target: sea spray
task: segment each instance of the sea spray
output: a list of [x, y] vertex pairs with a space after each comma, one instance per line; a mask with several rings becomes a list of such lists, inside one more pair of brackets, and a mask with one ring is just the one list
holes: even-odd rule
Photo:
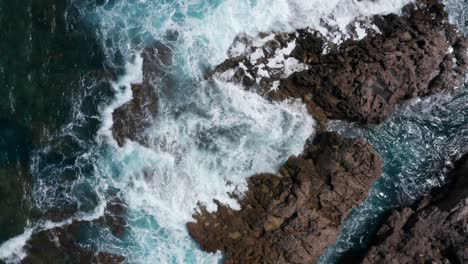
[[[61, 203], [53, 199], [58, 192], [68, 200], [76, 200], [81, 211], [89, 207], [84, 199], [90, 196], [106, 197], [109, 190], [113, 190], [127, 204], [127, 233], [122, 240], [112, 238], [105, 229], [98, 230], [99, 235], [87, 241], [99, 249], [124, 255], [133, 263], [214, 263], [221, 256], [202, 253], [188, 236], [184, 226], [200, 202], [212, 210], [216, 209], [212, 200], [217, 199], [235, 208], [238, 204], [227, 194], [234, 191], [242, 195], [247, 177], [260, 172], [274, 172], [289, 155], [299, 155], [306, 138], [313, 134], [313, 122], [300, 102], [271, 103], [256, 95], [243, 91], [237, 86], [220, 81], [208, 82], [203, 80], [204, 72], [224, 60], [228, 49], [236, 35], [245, 33], [255, 37], [260, 32], [289, 31], [308, 26], [318, 29], [331, 38], [347, 35], [346, 25], [358, 16], [397, 12], [407, 1], [379, 1], [375, 2], [343, 1], [265, 1], [107, 1], [97, 6], [77, 0], [73, 2], [82, 15], [83, 22], [95, 26], [107, 57], [106, 64], [117, 69], [124, 66], [124, 74], [111, 84], [115, 94], [111, 102], [101, 105], [101, 128], [94, 145], [79, 155], [77, 162], [50, 172], [61, 172], [74, 168], [81, 173], [76, 182], [43, 181], [38, 176], [34, 192], [43, 208], [57, 206]], [[151, 145], [145, 147], [130, 141], [122, 148], [116, 147], [109, 129], [112, 125], [112, 111], [132, 98], [130, 86], [141, 81], [142, 75], [140, 52], [155, 41], [170, 41], [174, 43], [173, 64], [165, 70], [177, 81], [175, 87], [162, 87], [156, 82], [153, 87], [161, 97], [160, 112], [151, 128], [144, 132], [149, 136]], [[39, 152], [47, 153], [50, 149], [46, 147]], [[40, 158], [35, 164], [48, 162]], [[332, 26], [335, 30], [329, 33], [328, 26]], [[6, 253], [4, 259], [10, 258]]]

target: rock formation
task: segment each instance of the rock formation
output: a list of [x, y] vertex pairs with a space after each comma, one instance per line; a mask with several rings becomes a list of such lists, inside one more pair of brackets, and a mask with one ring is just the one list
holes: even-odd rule
[[147, 48], [142, 52], [143, 62], [143, 80], [142, 84], [132, 84], [131, 88], [133, 93], [133, 99], [116, 109], [113, 113], [113, 122], [112, 133], [119, 146], [123, 146], [126, 139], [139, 142], [145, 146], [147, 142], [144, 135], [145, 130], [153, 124], [153, 119], [156, 115], [158, 111], [158, 96], [152, 83], [157, 80], [161, 80], [165, 73], [164, 67], [171, 64], [172, 56], [171, 48], [164, 44], [157, 42], [151, 47]]
[[444, 263], [459, 264], [468, 263], [468, 154], [456, 164], [456, 168], [449, 176], [449, 184], [441, 190], [435, 190], [431, 199], [427, 198], [422, 200], [415, 209], [410, 207], [394, 210], [380, 229], [370, 249], [365, 256], [363, 263], [367, 264], [388, 263], [408, 264], [427, 263]]
[[[241, 83], [245, 88], [272, 100], [281, 100], [300, 97], [307, 105], [309, 112], [325, 126], [327, 119], [341, 119], [369, 124], [381, 122], [387, 118], [397, 104], [414, 97], [430, 95], [456, 86], [467, 73], [468, 59], [467, 55], [468, 41], [458, 35], [456, 29], [450, 24], [443, 5], [435, 0], [421, 0], [405, 7], [401, 16], [393, 14], [371, 18], [373, 25], [366, 28], [367, 36], [348, 39], [337, 45], [317, 32], [306, 28], [290, 33], [260, 34], [259, 39], [239, 34], [228, 53], [230, 58], [207, 74], [207, 78], [216, 78], [224, 81]], [[188, 223], [189, 233], [200, 245], [203, 250], [210, 252], [223, 251], [226, 257], [223, 263], [315, 263], [328, 247], [335, 242], [342, 222], [353, 208], [357, 207], [367, 196], [370, 186], [381, 174], [381, 157], [362, 139], [344, 139], [334, 133], [321, 133], [307, 145], [302, 156], [290, 158], [281, 168], [278, 174], [260, 174], [249, 179], [247, 193], [238, 199], [241, 209], [237, 211], [219, 203], [217, 212], [211, 213], [202, 208], [194, 217], [196, 222]], [[455, 206], [452, 202], [441, 210], [441, 205], [420, 208], [415, 211], [409, 208], [394, 213], [379, 234], [379, 244], [366, 256], [366, 263], [422, 263], [426, 260], [458, 259], [466, 262], [467, 251], [466, 202]], [[451, 226], [455, 229], [449, 234], [443, 233]], [[439, 251], [429, 252], [431, 246]], [[350, 31], [358, 32], [350, 26]]]
[[435, 0], [422, 0], [404, 7], [404, 15], [398, 16], [393, 14], [372, 17], [375, 27], [366, 28], [368, 35], [361, 39], [348, 39], [338, 46], [324, 38], [320, 33], [306, 28], [290, 34], [280, 33], [268, 36], [261, 36], [261, 46], [245, 36], [238, 37], [233, 45], [233, 50], [239, 50], [239, 45], [247, 47], [242, 54], [229, 53], [232, 57], [217, 67], [209, 76], [217, 76], [229, 81], [236, 81], [272, 100], [281, 100], [292, 97], [304, 99], [311, 113], [324, 123], [327, 118], [378, 124], [390, 115], [396, 104], [411, 98], [433, 94], [456, 86], [458, 81], [463, 78], [467, 71], [468, 61], [467, 53], [468, 43], [466, 39], [458, 36], [454, 26], [450, 25], [443, 5]]
[[335, 242], [342, 221], [346, 218], [350, 211], [366, 199], [371, 185], [381, 174], [382, 162], [376, 151], [363, 139], [345, 139], [337, 134], [326, 132], [317, 136], [314, 140], [306, 145], [304, 152], [301, 156], [289, 158], [276, 175], [270, 174], [260, 174], [249, 179], [249, 189], [244, 197], [238, 197], [241, 208], [239, 212], [220, 204], [217, 212], [210, 213], [203, 209], [193, 217], [198, 221], [188, 224], [189, 233], [200, 245], [203, 250], [210, 252], [223, 251], [226, 255], [225, 263], [314, 263], [324, 252], [326, 248]]

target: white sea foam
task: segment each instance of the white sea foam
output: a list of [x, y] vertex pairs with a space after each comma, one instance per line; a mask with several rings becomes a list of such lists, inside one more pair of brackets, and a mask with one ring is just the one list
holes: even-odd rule
[[[197, 109], [205, 111], [202, 116], [191, 113], [185, 113], [175, 118], [170, 114], [156, 118], [156, 125], [149, 135], [153, 143], [148, 149], [130, 141], [114, 158], [120, 163], [125, 163], [125, 172], [115, 184], [126, 191], [127, 200], [133, 208], [140, 208], [155, 215], [161, 225], [175, 229], [184, 229], [185, 223], [190, 220], [198, 202], [203, 202], [211, 212], [217, 208], [211, 200], [216, 199], [229, 205], [234, 208], [238, 208], [237, 203], [228, 196], [230, 192], [243, 190], [246, 177], [261, 172], [275, 172], [279, 164], [290, 154], [300, 154], [304, 141], [313, 131], [313, 120], [308, 116], [304, 105], [297, 103], [269, 103], [258, 95], [244, 91], [233, 84], [218, 82], [217, 87], [201, 88]], [[168, 109], [162, 111], [170, 111], [171, 105], [167, 105]]]
[[32, 235], [33, 229], [27, 228], [24, 233], [18, 236], [12, 238], [3, 243], [0, 247], [0, 259], [1, 259], [8, 263], [15, 263], [19, 262], [27, 256], [27, 254], [24, 249], [24, 247]]
[[[101, 30], [105, 40], [113, 40], [113, 44], [120, 43], [117, 47], [125, 54], [132, 53], [134, 47], [128, 43], [135, 43], [135, 39], [143, 39], [142, 43], [150, 36], [156, 37], [164, 35], [168, 30], [178, 33], [187, 49], [194, 54], [187, 56], [199, 59], [198, 46], [202, 41], [205, 47], [209, 47], [209, 61], [214, 65], [225, 59], [226, 52], [236, 35], [243, 33], [253, 36], [260, 32], [283, 31], [293, 31], [299, 28], [309, 27], [319, 30], [325, 35], [329, 33], [324, 24], [335, 27], [344, 35], [347, 35], [347, 26], [357, 18], [379, 14], [400, 13], [403, 6], [414, 0], [389, 0], [368, 1], [346, 0], [311, 0], [307, 1], [297, 0], [260, 0], [256, 1], [244, 0], [225, 0], [218, 3], [213, 1], [209, 2], [198, 0], [182, 0], [164, 3], [154, 0], [150, 1], [129, 2], [125, 1], [114, 3], [112, 8], [101, 8], [97, 14], [101, 20]], [[115, 51], [116, 45], [106, 49], [110, 52]]]
[[[225, 52], [235, 36], [241, 33], [246, 33], [250, 35], [255, 35], [259, 32], [284, 31], [293, 31], [299, 28], [310, 27], [318, 30], [326, 36], [340, 35], [349, 37], [347, 26], [357, 18], [371, 16], [377, 14], [400, 13], [403, 6], [413, 0], [395, 0], [391, 1], [383, 0], [378, 1], [332, 0], [328, 1], [318, 0], [303, 1], [299, 0], [258, 0], [253, 5], [251, 1], [228, 0], [223, 2], [202, 21], [193, 21], [195, 31], [188, 32], [190, 35], [200, 33], [209, 40], [210, 46], [216, 55], [211, 58], [214, 63], [219, 63], [224, 57]], [[336, 28], [338, 32], [328, 32], [324, 24]]]
[[[131, 234], [140, 251], [126, 253], [136, 262], [145, 263], [158, 260], [167, 263], [175, 260], [180, 263], [187, 259], [187, 252], [192, 252], [188, 259], [195, 263], [213, 263], [221, 256], [204, 254], [197, 250], [184, 229], [184, 223], [190, 219], [197, 202], [201, 201], [211, 210], [216, 209], [211, 199], [217, 199], [235, 208], [238, 204], [229, 197], [228, 192], [244, 190], [246, 177], [259, 172], [273, 172], [290, 155], [300, 153], [305, 140], [313, 131], [313, 120], [308, 116], [304, 106], [296, 102], [272, 103], [267, 102], [257, 95], [245, 92], [231, 84], [218, 82], [216, 87], [210, 87], [205, 83], [197, 87], [188, 88], [178, 99], [186, 99], [190, 111], [182, 110], [175, 112], [178, 108], [175, 101], [168, 98], [161, 97], [161, 112], [150, 135], [153, 140], [150, 148], [145, 148], [133, 142], [129, 142], [109, 156], [96, 161], [96, 177], [103, 177], [96, 182], [97, 194], [103, 194], [109, 186], [119, 187], [132, 212], [144, 212], [142, 221], [150, 222], [153, 216], [160, 227], [132, 223]], [[338, 28], [341, 33], [346, 35], [346, 26], [359, 16], [396, 12], [410, 0], [381, 1], [319, 0], [304, 1], [300, 0], [227, 0], [217, 3], [200, 0], [148, 1], [118, 1], [112, 7], [105, 5], [94, 14], [100, 19], [102, 41], [109, 59], [119, 50], [128, 59], [153, 39], [159, 39], [169, 31], [177, 32], [179, 45], [174, 55], [178, 63], [178, 70], [189, 78], [200, 80], [203, 72], [200, 62], [213, 66], [225, 59], [227, 50], [236, 35], [242, 32], [255, 37], [259, 32], [290, 31], [308, 26], [328, 34], [322, 22]], [[141, 57], [137, 56], [127, 63], [125, 75], [112, 85], [116, 93], [116, 100], [102, 109], [103, 124], [97, 141], [101, 143], [110, 143], [110, 148], [118, 148], [111, 137], [112, 111], [132, 98], [130, 84], [142, 82]], [[7, 241], [0, 246], [0, 258], [9, 262], [17, 262], [25, 257], [24, 247], [33, 233], [68, 224], [74, 219], [92, 220], [102, 215], [105, 203], [101, 202], [94, 213], [79, 215], [59, 223], [49, 221], [36, 223], [22, 234]], [[113, 167], [120, 167], [119, 175], [112, 175]], [[294, 61], [287, 61], [288, 68], [293, 69]], [[148, 171], [145, 177], [143, 169]]]
[[34, 226], [26, 228], [24, 232], [21, 234], [12, 238], [11, 238], [0, 245], [0, 259], [8, 263], [20, 263], [27, 255], [25, 248], [27, 242], [31, 239], [32, 235], [41, 231], [55, 229], [53, 228], [62, 227], [70, 224], [74, 221], [92, 221], [97, 219], [104, 214], [105, 203], [100, 203], [92, 212], [88, 213], [83, 213], [79, 212], [74, 216], [65, 220], [58, 222], [54, 222], [49, 220], [45, 221], [41, 221], [34, 224]]
[[[307, 113], [305, 106], [297, 102], [270, 103], [255, 94], [247, 92], [232, 84], [219, 81], [214, 85], [202, 81], [203, 71], [201, 64], [211, 67], [226, 59], [226, 53], [234, 38], [242, 32], [255, 37], [259, 32], [290, 31], [308, 26], [328, 34], [322, 22], [338, 28], [341, 33], [346, 34], [346, 26], [358, 16], [396, 12], [409, 0], [380, 1], [316, 0], [307, 1], [295, 0], [227, 0], [220, 2], [198, 0], [164, 1], [121, 1], [105, 4], [94, 15], [100, 18], [102, 41], [110, 62], [118, 49], [128, 60], [125, 75], [112, 85], [116, 93], [115, 101], [101, 109], [103, 124], [98, 136], [98, 143], [109, 144], [110, 154], [98, 161], [96, 165], [107, 185], [119, 189], [129, 209], [130, 238], [137, 246], [131, 250], [121, 249], [133, 262], [140, 263], [158, 262], [163, 263], [174, 262], [214, 263], [220, 256], [201, 253], [189, 238], [185, 230], [185, 223], [190, 220], [198, 202], [204, 203], [210, 211], [217, 209], [212, 200], [216, 199], [234, 208], [239, 206], [227, 193], [235, 191], [243, 192], [247, 176], [261, 172], [275, 172], [280, 164], [290, 155], [299, 154], [307, 137], [313, 133], [314, 122]], [[130, 141], [122, 148], [117, 147], [110, 131], [113, 111], [133, 97], [129, 84], [142, 82], [142, 58], [137, 56], [130, 60], [140, 50], [154, 39], [163, 41], [168, 32], [178, 38], [173, 53], [175, 64], [171, 70], [177, 72], [177, 87], [153, 87], [158, 90], [171, 90], [160, 94], [159, 111], [154, 126], [146, 131], [151, 143], [148, 148]], [[287, 72], [297, 70], [297, 61], [285, 60]], [[293, 50], [289, 45], [281, 54], [283, 58]]]
[[[114, 110], [118, 108], [124, 104], [132, 99], [133, 93], [131, 88], [131, 84], [138, 84], [142, 83], [143, 79], [143, 74], [142, 69], [143, 59], [138, 53], [134, 57], [133, 61], [127, 63], [125, 67], [125, 74], [120, 77], [116, 82], [111, 82], [111, 85], [115, 93], [115, 100], [111, 104], [106, 106], [102, 108], [101, 112], [102, 116], [102, 125], [99, 131], [99, 136], [103, 136], [104, 139], [110, 142], [115, 145], [116, 143], [112, 136], [111, 130], [113, 123], [113, 118], [112, 114]], [[102, 140], [102, 137], [98, 138]]]
[[457, 25], [459, 31], [466, 36], [468, 35], [468, 16], [467, 3], [462, 1], [456, 0], [445, 0], [443, 1], [447, 8], [449, 15], [450, 22], [455, 25]]

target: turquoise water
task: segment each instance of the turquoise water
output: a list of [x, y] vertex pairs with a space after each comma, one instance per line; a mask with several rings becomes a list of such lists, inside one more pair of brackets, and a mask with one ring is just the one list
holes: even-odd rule
[[[126, 256], [130, 263], [217, 263], [222, 255], [203, 253], [189, 237], [184, 227], [200, 201], [214, 211], [213, 198], [237, 207], [227, 193], [244, 190], [246, 177], [259, 172], [274, 172], [288, 156], [300, 153], [305, 139], [314, 133], [314, 123], [300, 102], [271, 103], [232, 84], [220, 82], [208, 83], [202, 79], [205, 71], [224, 60], [228, 49], [237, 34], [246, 33], [254, 36], [261, 31], [290, 30], [309, 25], [313, 26], [328, 15], [343, 16], [349, 12], [364, 14], [370, 12], [340, 1], [258, 0], [227, 0], [205, 1], [199, 0], [95, 1], [73, 0], [15, 1], [8, 0], [0, 2], [0, 48], [9, 52], [0, 52], [0, 88], [5, 96], [0, 97], [0, 195], [3, 214], [0, 221], [0, 257], [8, 262], [18, 261], [22, 247], [31, 233], [63, 224], [63, 220], [96, 219], [102, 215], [106, 202], [117, 197], [124, 202], [126, 225], [123, 237], [113, 236], [110, 230], [89, 224], [83, 227], [80, 244]], [[337, 123], [333, 127], [348, 136], [363, 136], [369, 140], [383, 156], [385, 163], [384, 176], [374, 187], [369, 200], [351, 216], [336, 247], [324, 263], [333, 263], [350, 250], [360, 250], [385, 209], [408, 203], [442, 180], [441, 175], [448, 159], [466, 151], [467, 125], [466, 114], [467, 91], [461, 88], [456, 96], [441, 96], [404, 106], [386, 123], [377, 127], [365, 128], [350, 124]], [[143, 132], [149, 140], [148, 148], [130, 141], [121, 149], [111, 137], [112, 111], [131, 98], [130, 84], [141, 81], [141, 50], [157, 42], [167, 45], [172, 51], [172, 63], [163, 67], [164, 74], [151, 81], [160, 100], [158, 116], [154, 119], [154, 126]], [[386, 2], [383, 12], [394, 7]], [[396, 7], [405, 1], [394, 1]]]
[[364, 137], [373, 145], [382, 156], [384, 163], [384, 169], [382, 177], [374, 185], [366, 202], [352, 212], [343, 227], [343, 231], [339, 238], [337, 243], [322, 259], [322, 263], [332, 263], [341, 258], [348, 259], [359, 255], [371, 238], [383, 217], [389, 209], [405, 205], [410, 205], [433, 188], [443, 183], [445, 174], [450, 168], [453, 162], [463, 154], [468, 152], [468, 110], [466, 106], [468, 102], [468, 86], [462, 86], [453, 95], [445, 94], [411, 102], [400, 107], [391, 119], [381, 125], [374, 127], [361, 127], [357, 125], [337, 122], [331, 125], [331, 129], [339, 132], [349, 137]]
[[[364, 137], [372, 144], [382, 157], [384, 164], [383, 176], [374, 184], [366, 202], [352, 212], [344, 224], [342, 232], [335, 246], [329, 249], [327, 253], [321, 258], [321, 263], [328, 263], [345, 262], [354, 259], [359, 259], [379, 225], [389, 209], [401, 206], [408, 206], [430, 191], [430, 189], [444, 183], [444, 177], [455, 161], [468, 151], [468, 76], [464, 83], [453, 92], [448, 92], [426, 98], [413, 100], [400, 106], [389, 120], [378, 126], [365, 127], [343, 122], [333, 122], [329, 128], [348, 137]], [[466, 12], [468, 5], [468, 1], [454, 1], [450, 0], [445, 2], [449, 10], [452, 22], [457, 25], [463, 35], [468, 35], [468, 16]]]
[[[272, 104], [255, 95], [228, 84], [209, 84], [203, 80], [204, 70], [225, 58], [225, 52], [243, 25], [251, 24], [253, 16], [237, 16], [240, 26], [229, 30], [229, 21], [217, 28], [222, 14], [247, 10], [258, 4], [254, 2], [230, 2], [219, 8], [221, 2], [184, 1], [136, 1], [120, 2], [104, 1], [98, 4], [91, 4], [86, 1], [73, 1], [62, 9], [54, 2], [38, 12], [53, 12], [40, 30], [29, 30], [31, 35], [61, 36], [51, 40], [39, 65], [43, 66], [57, 54], [63, 69], [40, 68], [40, 72], [49, 83], [43, 84], [34, 79], [29, 83], [14, 83], [15, 87], [21, 85], [39, 94], [27, 99], [34, 103], [44, 97], [44, 109], [57, 112], [62, 116], [43, 121], [42, 127], [32, 133], [40, 137], [28, 153], [24, 167], [30, 175], [31, 187], [27, 191], [32, 205], [22, 226], [27, 229], [22, 236], [7, 241], [0, 248], [0, 257], [9, 262], [18, 260], [22, 256], [19, 252], [31, 233], [61, 225], [63, 220], [95, 219], [101, 216], [107, 200], [118, 196], [126, 205], [127, 228], [123, 237], [116, 238], [107, 230], [89, 224], [83, 227], [80, 243], [102, 250], [123, 255], [133, 263], [212, 263], [220, 260], [220, 255], [202, 253], [185, 231], [185, 223], [190, 220], [199, 201], [213, 209], [213, 198], [238, 206], [227, 193], [244, 188], [246, 176], [265, 171], [273, 172], [289, 155], [300, 153], [305, 140], [313, 131], [313, 122], [303, 105], [295, 102]], [[112, 111], [130, 98], [130, 84], [141, 79], [141, 49], [160, 41], [171, 47], [173, 64], [165, 66], [165, 75], [152, 81], [160, 99], [159, 114], [154, 127], [146, 131], [152, 146], [148, 148], [130, 142], [122, 148], [117, 147], [109, 132]], [[54, 45], [72, 43], [81, 53], [77, 59], [59, 53]], [[96, 68], [78, 63], [87, 53], [100, 55]], [[77, 31], [85, 31], [81, 39], [68, 39], [67, 35]], [[33, 23], [31, 7], [22, 6], [29, 15], [26, 24]], [[58, 29], [58, 17], [68, 19], [69, 23]], [[26, 113], [39, 111], [15, 105]], [[16, 233], [5, 235], [5, 239], [21, 233], [21, 225]], [[52, 77], [56, 74], [63, 78], [60, 83]], [[68, 52], [75, 49], [70, 46], [61, 46]], [[14, 67], [6, 63], [7, 68], [14, 74]], [[52, 105], [54, 101], [63, 102], [64, 106]], [[30, 86], [40, 84], [46, 91]], [[14, 94], [8, 104], [18, 98]], [[31, 62], [25, 61], [23, 67], [28, 67]], [[150, 179], [143, 174], [151, 172]], [[50, 102], [45, 100], [52, 93]], [[60, 75], [64, 69], [68, 75]]]

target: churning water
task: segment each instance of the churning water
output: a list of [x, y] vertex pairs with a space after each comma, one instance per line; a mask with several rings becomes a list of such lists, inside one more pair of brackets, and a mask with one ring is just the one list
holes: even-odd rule
[[[227, 193], [244, 191], [246, 178], [258, 172], [275, 172], [288, 156], [299, 154], [306, 139], [314, 133], [314, 122], [300, 102], [294, 101], [272, 103], [233, 84], [203, 81], [205, 70], [215, 66], [226, 58], [228, 49], [236, 35], [243, 33], [255, 36], [260, 32], [289, 31], [308, 26], [316, 28], [332, 39], [337, 33], [346, 35], [346, 25], [358, 16], [396, 12], [409, 1], [283, 0], [140, 0], [117, 1], [113, 0], [91, 1], [73, 0], [63, 12], [65, 29], [84, 28], [94, 39], [96, 46], [79, 45], [83, 54], [100, 54], [101, 62], [119, 74], [110, 84], [99, 69], [85, 69], [78, 76], [66, 115], [53, 132], [46, 129], [43, 136], [31, 151], [28, 167], [32, 179], [31, 204], [42, 214], [26, 224], [24, 233], [5, 241], [0, 247], [0, 258], [8, 262], [17, 262], [25, 256], [23, 246], [33, 233], [70, 223], [74, 219], [92, 220], [102, 216], [107, 201], [118, 198], [126, 204], [126, 232], [122, 238], [115, 238], [109, 230], [90, 225], [86, 229], [81, 242], [101, 250], [124, 255], [130, 263], [218, 263], [221, 255], [203, 253], [189, 237], [185, 227], [200, 202], [210, 210], [216, 210], [213, 198], [236, 208], [237, 204]], [[348, 136], [362, 136], [368, 139], [384, 157], [385, 175], [374, 187], [367, 202], [351, 216], [337, 245], [324, 258], [325, 263], [336, 262], [343, 252], [364, 245], [365, 235], [385, 209], [409, 201], [441, 181], [441, 172], [448, 158], [464, 152], [468, 133], [466, 105], [468, 98], [465, 88], [459, 88], [456, 96], [444, 95], [416, 101], [402, 107], [391, 120], [378, 127], [364, 128], [351, 124], [335, 123], [332, 127]], [[171, 50], [171, 65], [164, 65], [164, 75], [151, 80], [159, 99], [159, 110], [153, 126], [143, 132], [149, 139], [148, 147], [129, 141], [119, 148], [111, 135], [112, 111], [132, 98], [131, 83], [141, 83], [143, 77], [141, 51], [156, 42], [166, 44]], [[324, 22], [336, 28], [337, 32], [329, 32], [321, 26]], [[19, 107], [13, 95], [6, 105]], [[0, 12], [8, 12], [7, 7], [0, 5]], [[59, 88], [51, 93], [63, 93]], [[25, 118], [27, 124], [35, 118]]]

